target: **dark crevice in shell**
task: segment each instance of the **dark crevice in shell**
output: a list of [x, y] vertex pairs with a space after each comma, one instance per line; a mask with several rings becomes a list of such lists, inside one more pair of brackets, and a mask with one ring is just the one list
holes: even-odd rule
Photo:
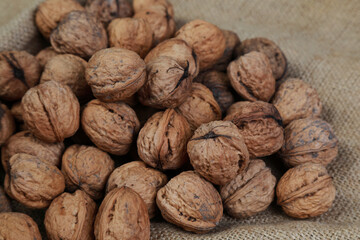
[[217, 134], [212, 131], [211, 131], [206, 134], [200, 137], [191, 139], [191, 141], [194, 140], [211, 139], [217, 138], [219, 137], [223, 137], [231, 139], [231, 137], [226, 135]]
[[28, 88], [30, 88], [27, 82], [26, 83], [24, 72], [19, 63], [13, 54], [13, 53], [8, 54], [10, 55], [11, 59], [10, 59], [4, 54], [2, 54], [6, 61], [12, 69], [14, 77], [18, 79]]

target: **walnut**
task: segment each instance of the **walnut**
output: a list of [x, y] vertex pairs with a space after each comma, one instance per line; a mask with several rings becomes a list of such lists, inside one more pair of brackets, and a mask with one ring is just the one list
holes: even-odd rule
[[14, 132], [16, 127], [15, 124], [13, 117], [10, 111], [7, 107], [7, 106], [3, 104], [0, 101], [0, 146], [4, 144], [7, 140], [13, 133]]
[[65, 178], [66, 186], [69, 191], [75, 191], [76, 189], [80, 189], [87, 193], [91, 197], [96, 200], [101, 198], [106, 183], [109, 176], [114, 169], [114, 162], [108, 154], [94, 147], [90, 146], [73, 145], [68, 147], [64, 153], [62, 159], [62, 163], [61, 170]]
[[93, 57], [89, 60], [85, 75], [87, 81], [90, 86], [95, 97], [105, 102], [114, 102], [125, 99], [131, 96], [140, 89], [146, 80], [146, 69], [145, 62], [134, 52], [126, 49], [118, 48], [108, 48], [100, 51], [93, 55]]
[[2, 187], [0, 187], [0, 215], [3, 212], [10, 212], [12, 211], [9, 199], [7, 197]]
[[64, 193], [53, 200], [46, 212], [44, 222], [48, 238], [51, 240], [74, 239], [82, 239], [89, 240], [94, 239], [93, 224], [96, 212], [96, 203], [84, 192], [78, 189], [74, 194]]
[[13, 117], [16, 122], [24, 123], [22, 122], [24, 121], [22, 115], [23, 110], [22, 108], [21, 101], [17, 101], [19, 102], [15, 102], [12, 106], [10, 110]]
[[41, 66], [42, 67], [44, 67], [46, 64], [51, 58], [56, 56], [59, 55], [52, 47], [48, 47], [43, 49], [36, 55], [36, 58]]
[[127, 187], [122, 187], [120, 188], [115, 188], [107, 194], [101, 204], [95, 220], [94, 229], [96, 240], [115, 239], [133, 239], [150, 240], [150, 223], [146, 204], [136, 192]]
[[72, 136], [77, 130], [79, 126], [80, 108], [78, 100], [69, 87], [58, 82], [54, 81], [48, 81], [32, 88], [26, 93], [22, 99], [23, 115], [24, 121], [29, 130], [38, 138], [49, 143], [56, 142], [61, 142], [66, 138]]
[[178, 226], [188, 231], [199, 233], [207, 232], [216, 227], [223, 215], [223, 208], [220, 195], [219, 194], [212, 184], [206, 181], [193, 171], [185, 171], [173, 178], [162, 188], [158, 191], [156, 201], [161, 213], [165, 220]]
[[203, 71], [210, 68], [215, 65], [222, 56], [226, 47], [226, 41], [223, 32], [219, 28], [212, 24], [201, 20], [193, 20], [182, 27], [175, 33], [176, 37], [185, 41], [192, 47], [199, 58], [200, 64], [200, 70]]
[[264, 38], [254, 38], [250, 39], [247, 39], [241, 43], [239, 55], [243, 55], [251, 52], [252, 51], [256, 51], [264, 53], [268, 58], [270, 62], [270, 64], [274, 78], [276, 79], [280, 79], [284, 74], [286, 70], [287, 66], [287, 61], [285, 56], [279, 47], [272, 41], [268, 39]]
[[73, 11], [64, 17], [61, 21], [56, 29], [52, 33], [50, 37], [50, 41], [52, 46], [57, 52], [62, 53], [67, 53], [80, 56], [80, 57], [88, 59], [96, 52], [107, 47], [108, 41], [107, 34], [105, 29], [100, 21], [93, 15], [89, 13], [82, 11]]
[[9, 161], [10, 167], [8, 186], [4, 188], [10, 196], [24, 205], [31, 208], [44, 208], [49, 206], [52, 200], [63, 192], [65, 188], [65, 182], [64, 177], [59, 169], [55, 166], [39, 159], [38, 157], [22, 153], [19, 153], [12, 156]]
[[240, 45], [241, 44], [240, 40], [238, 36], [235, 32], [228, 30], [222, 30], [223, 33], [226, 41], [226, 46], [222, 56], [213, 68], [215, 70], [219, 71], [226, 72], [227, 67], [231, 61], [235, 59], [236, 57], [236, 50]]
[[325, 167], [320, 164], [306, 163], [290, 169], [282, 176], [278, 183], [276, 190], [277, 200], [277, 204], [281, 206], [285, 213], [290, 216], [296, 218], [306, 218], [318, 216], [327, 211], [331, 206], [335, 198], [336, 190], [332, 181], [332, 177], [328, 175]]
[[182, 114], [186, 118], [190, 125], [192, 131], [196, 130], [201, 124], [216, 120], [221, 120], [221, 110], [218, 104], [214, 98], [212, 92], [208, 88], [203, 85], [199, 83], [193, 83], [192, 86], [191, 95], [181, 105], [176, 108], [176, 111]]
[[162, 5], [166, 7], [168, 12], [173, 16], [174, 14], [174, 12], [172, 4], [166, 0], [133, 0], [133, 7], [135, 12], [138, 12], [143, 10], [153, 5]]
[[0, 213], [0, 239], [9, 240], [14, 240], [18, 239], [25, 240], [40, 240], [42, 239], [37, 225], [33, 219], [27, 215], [22, 213], [14, 212], [8, 212], [4, 213]]
[[41, 67], [40, 65], [34, 56], [24, 51], [5, 51], [0, 53], [0, 99], [8, 101], [13, 101], [20, 100], [28, 89], [34, 86], [38, 83], [40, 77], [41, 71]]
[[280, 151], [280, 155], [284, 162], [289, 166], [295, 166], [309, 162], [321, 164], [325, 166], [335, 159], [338, 152], [337, 139], [330, 125], [326, 122], [320, 119], [312, 118], [293, 120], [285, 129], [285, 142]]
[[227, 184], [220, 188], [220, 193], [223, 200], [224, 207], [228, 214], [236, 218], [245, 218], [256, 214], [265, 210], [270, 205], [274, 198], [276, 179], [272, 174], [270, 168], [266, 168], [265, 162], [259, 159], [251, 160], [247, 168]]
[[135, 52], [140, 55], [140, 57], [144, 58], [151, 48], [153, 40], [153, 32], [149, 24], [146, 20], [139, 18], [120, 18], [112, 20], [108, 27], [109, 43], [111, 47], [115, 47], [124, 48]]
[[106, 191], [109, 192], [115, 188], [120, 188], [125, 186], [130, 188], [139, 194], [146, 204], [148, 212], [150, 219], [156, 215], [156, 192], [168, 182], [166, 175], [161, 172], [156, 170], [149, 167], [144, 163], [140, 161], [135, 161], [123, 165], [115, 169], [111, 174], [109, 178], [107, 183], [107, 187]]
[[246, 144], [251, 158], [262, 157], [268, 156], [278, 151], [282, 146], [284, 142], [284, 134], [282, 124], [282, 120], [278, 111], [272, 104], [260, 101], [252, 102], [242, 101], [234, 104], [228, 109], [228, 113], [224, 120], [231, 121], [239, 128], [240, 132], [244, 138]]
[[290, 78], [283, 82], [280, 86], [274, 96], [272, 102], [279, 111], [285, 125], [289, 124], [292, 121], [298, 119], [310, 117], [320, 117], [322, 105], [317, 92], [316, 89], [312, 88], [311, 86], [300, 79], [294, 78]]
[[128, 152], [136, 134], [139, 131], [140, 125], [139, 121], [134, 110], [124, 103], [120, 102], [116, 103], [104, 103], [97, 100], [92, 100], [87, 105], [83, 111], [81, 121], [83, 129], [95, 145], [102, 150], [117, 155], [124, 155]]
[[259, 100], [267, 102], [271, 99], [275, 91], [275, 80], [273, 76], [269, 60], [264, 53], [254, 51], [244, 55], [230, 63], [227, 69], [227, 73], [231, 84], [237, 93], [242, 97], [247, 100], [251, 101], [255, 101]]

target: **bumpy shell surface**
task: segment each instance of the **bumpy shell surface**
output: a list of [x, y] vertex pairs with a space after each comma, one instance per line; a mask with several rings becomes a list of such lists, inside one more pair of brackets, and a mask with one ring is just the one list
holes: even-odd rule
[[223, 207], [219, 193], [217, 191], [212, 184], [206, 181], [193, 171], [186, 171], [173, 178], [162, 188], [158, 191], [156, 201], [161, 213], [165, 220], [178, 226], [188, 231], [199, 233], [207, 232], [216, 227], [223, 215]]
[[275, 92], [275, 80], [273, 76], [269, 60], [264, 53], [254, 51], [249, 53], [242, 56], [230, 63], [227, 69], [227, 73], [231, 84], [237, 93], [242, 97], [247, 100], [251, 101], [255, 101], [259, 100], [267, 102], [269, 101]]
[[224, 208], [230, 216], [237, 218], [245, 218], [256, 214], [265, 210], [270, 205], [274, 198], [276, 179], [272, 174], [270, 169], [266, 167], [265, 162], [261, 160], [257, 159], [255, 160], [251, 160], [247, 168], [227, 184], [221, 187], [220, 193], [223, 200]]
[[133, 14], [133, 10], [131, 4], [126, 0], [87, 0], [86, 5], [86, 10], [91, 13], [95, 15], [104, 25], [106, 25], [112, 20], [118, 18], [122, 18], [131, 17]]
[[240, 40], [238, 36], [235, 32], [228, 30], [222, 30], [223, 33], [226, 41], [226, 46], [222, 56], [213, 68], [215, 70], [225, 72], [229, 63], [236, 58], [236, 50], [240, 45]]
[[10, 202], [4, 191], [2, 187], [0, 185], [0, 213], [5, 212], [10, 212], [12, 211], [11, 207]]
[[22, 99], [23, 115], [24, 121], [29, 130], [37, 137], [42, 140], [50, 143], [57, 142], [61, 142], [66, 138], [72, 136], [77, 130], [79, 126], [80, 110], [80, 106], [78, 100], [70, 88], [67, 86], [55, 81], [48, 81], [28, 90]]
[[281, 206], [285, 213], [290, 216], [296, 218], [306, 218], [318, 216], [329, 210], [335, 198], [336, 190], [333, 184], [332, 177], [328, 175], [325, 167], [320, 164], [306, 163], [290, 169], [282, 176], [278, 183], [276, 190], [277, 200], [277, 204]]
[[148, 8], [149, 6], [156, 5], [162, 5], [166, 7], [169, 13], [169, 14], [174, 15], [174, 12], [172, 4], [166, 0], [133, 0], [133, 7], [135, 12], [138, 12], [143, 10], [144, 9]]
[[36, 55], [36, 58], [41, 66], [42, 67], [44, 67], [49, 60], [53, 57], [59, 55], [52, 47], [48, 47], [43, 49]]
[[285, 129], [285, 142], [281, 149], [280, 154], [285, 163], [289, 166], [296, 166], [308, 162], [321, 164], [325, 166], [335, 159], [338, 152], [337, 139], [330, 125], [326, 122], [320, 119], [309, 118], [305, 119], [293, 120]]
[[27, 215], [22, 213], [12, 212], [8, 212], [6, 213], [0, 213], [0, 239], [9, 240], [40, 240], [42, 239], [37, 225], [33, 219]]
[[53, 201], [47, 210], [45, 216], [44, 223], [48, 238], [51, 240], [94, 240], [93, 225], [96, 212], [96, 203], [84, 192], [78, 189], [74, 194], [64, 193], [55, 199]]
[[290, 78], [281, 84], [279, 88], [275, 94], [272, 102], [279, 111], [285, 125], [289, 124], [292, 121], [298, 119], [310, 117], [319, 117], [322, 109], [322, 105], [318, 95], [317, 91], [308, 84], [300, 79]]
[[88, 59], [96, 52], [107, 47], [108, 41], [107, 34], [105, 29], [100, 21], [93, 15], [84, 11], [73, 11], [64, 17], [61, 21], [56, 29], [52, 33], [50, 37], [50, 41], [52, 46], [57, 52], [62, 53], [67, 53], [80, 56], [80, 57]]
[[114, 102], [125, 99], [131, 96], [140, 89], [146, 80], [146, 67], [144, 62], [137, 53], [123, 48], [110, 48], [99, 51], [89, 60], [85, 75], [87, 81], [90, 86], [95, 97], [105, 102]]
[[176, 32], [176, 37], [185, 41], [192, 47], [199, 58], [200, 64], [200, 70], [203, 71], [210, 68], [215, 65], [222, 56], [226, 47], [226, 41], [223, 32], [216, 26], [212, 24], [202, 20], [193, 20], [182, 27]]
[[41, 67], [37, 60], [34, 56], [30, 54], [25, 51], [5, 51], [0, 53], [0, 99], [8, 101], [13, 101], [20, 100], [28, 89], [34, 86], [38, 83], [40, 77], [41, 71]]
[[122, 187], [120, 188], [116, 188], [109, 192], [104, 199], [97, 214], [94, 226], [95, 237], [97, 240], [114, 239], [133, 239], [150, 240], [150, 222], [146, 205], [139, 195], [134, 191], [127, 187]]
[[13, 117], [9, 109], [5, 105], [0, 102], [0, 146], [6, 142], [8, 138], [12, 135], [15, 130], [16, 127], [15, 124]]
[[136, 134], [139, 131], [140, 125], [139, 121], [134, 110], [124, 103], [121, 102], [117, 103], [104, 103], [97, 100], [93, 100], [88, 103], [83, 112], [81, 120], [83, 129], [95, 145], [102, 150], [117, 155], [124, 155], [128, 152]]

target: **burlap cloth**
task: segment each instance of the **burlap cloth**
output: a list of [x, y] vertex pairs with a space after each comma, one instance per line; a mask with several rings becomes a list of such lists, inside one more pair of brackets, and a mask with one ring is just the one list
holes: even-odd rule
[[[317, 88], [323, 103], [323, 118], [333, 126], [339, 141], [339, 156], [327, 168], [334, 178], [337, 194], [334, 204], [330, 211], [317, 218], [306, 220], [294, 220], [284, 214], [273, 203], [267, 211], [245, 220], [237, 220], [224, 216], [219, 226], [213, 232], [203, 235], [188, 233], [170, 224], [157, 220], [151, 225], [152, 239], [313, 239], [360, 239], [360, 231], [360, 116], [360, 1], [328, 0], [315, 1], [305, 0], [294, 1], [288, 0], [171, 0], [175, 8], [178, 27], [191, 20], [199, 18], [213, 23], [224, 29], [230, 29], [237, 32], [241, 39], [258, 36], [263, 36], [273, 40], [282, 48], [288, 60], [288, 69], [287, 76], [302, 78]], [[33, 23], [33, 12], [40, 0], [0, 0], [0, 50], [23, 49], [35, 53], [43, 42], [39, 40], [39, 35]], [[276, 158], [270, 161], [280, 161]]]

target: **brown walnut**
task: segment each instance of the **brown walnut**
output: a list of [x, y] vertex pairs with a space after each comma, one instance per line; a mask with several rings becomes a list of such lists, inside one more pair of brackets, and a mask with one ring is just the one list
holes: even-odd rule
[[236, 50], [240, 45], [241, 44], [240, 40], [238, 36], [235, 32], [228, 30], [222, 30], [223, 33], [226, 41], [226, 46], [222, 56], [213, 68], [215, 70], [223, 72], [226, 72], [227, 68], [227, 67], [231, 61], [233, 61], [236, 57]]
[[2, 187], [0, 185], [0, 213], [5, 212], [10, 212], [12, 211], [11, 207], [10, 202], [4, 191]]
[[133, 0], [133, 4], [134, 12], [136, 13], [145, 9], [153, 5], [162, 5], [166, 7], [169, 14], [174, 15], [174, 12], [172, 4], [166, 0]]
[[52, 47], [48, 47], [43, 49], [36, 55], [36, 58], [41, 66], [42, 67], [44, 67], [46, 64], [51, 58], [56, 56], [59, 55]]
[[40, 240], [42, 239], [37, 225], [33, 219], [27, 215], [22, 213], [14, 212], [7, 212], [5, 213], [0, 213], [0, 239], [9, 240]]
[[23, 123], [23, 119], [22, 114], [23, 110], [22, 108], [21, 101], [17, 102], [15, 102], [12, 106], [10, 110], [13, 117], [16, 122]]
[[4, 144], [7, 140], [13, 133], [14, 132], [16, 127], [15, 124], [13, 117], [10, 111], [4, 103], [3, 105], [0, 101], [0, 146]]

